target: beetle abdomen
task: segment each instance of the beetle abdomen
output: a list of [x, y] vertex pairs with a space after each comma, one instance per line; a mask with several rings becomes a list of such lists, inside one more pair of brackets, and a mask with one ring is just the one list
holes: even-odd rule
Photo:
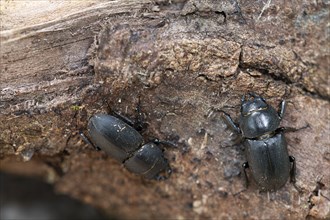
[[249, 164], [253, 178], [259, 186], [261, 190], [276, 190], [286, 183], [289, 176], [290, 170], [290, 164], [286, 141], [283, 133], [279, 133], [271, 137], [266, 139], [260, 140], [256, 140], [246, 139], [244, 143], [245, 147], [247, 160]]
[[135, 173], [142, 175], [147, 178], [152, 178], [167, 167], [168, 164], [166, 160], [163, 156], [163, 152], [162, 151], [158, 146], [153, 143], [148, 143], [144, 145], [139, 149], [139, 150], [135, 152], [133, 156], [126, 160], [124, 164], [127, 169], [132, 172]]

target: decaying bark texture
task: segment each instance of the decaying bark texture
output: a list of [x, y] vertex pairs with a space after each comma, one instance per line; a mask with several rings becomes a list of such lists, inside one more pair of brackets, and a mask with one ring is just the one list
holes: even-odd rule
[[[2, 9], [0, 99], [0, 144], [1, 170], [44, 178], [55, 186], [57, 191], [69, 195], [103, 210], [110, 215], [122, 219], [162, 218], [177, 219], [275, 219], [330, 218], [330, 191], [329, 100], [330, 96], [328, 76], [329, 57], [328, 36], [329, 3], [325, 1], [217, 1], [206, 0], [140, 1], [121, 0], [84, 3], [73, 9], [79, 2], [57, 5], [51, 2], [47, 12], [40, 10], [37, 15], [19, 13], [15, 16], [9, 12], [14, 3], [10, 1]], [[254, 184], [245, 190], [241, 166], [245, 160], [243, 147], [235, 141], [235, 134], [227, 128], [218, 109], [224, 110], [237, 119], [241, 95], [253, 91], [263, 96], [275, 107], [283, 98], [289, 102], [282, 126], [299, 128], [309, 124], [309, 128], [286, 134], [290, 155], [294, 155], [297, 161], [297, 185], [303, 192], [298, 192], [294, 186], [288, 183], [278, 191], [269, 193], [259, 192]], [[158, 138], [175, 142], [178, 148], [167, 148], [164, 152], [174, 170], [172, 176], [164, 181], [149, 181], [130, 173], [113, 159], [95, 150], [81, 139], [79, 132], [86, 132], [87, 119], [96, 113], [114, 110], [131, 118], [135, 118], [135, 108], [140, 98], [142, 114], [149, 127], [143, 133], [145, 140]]]

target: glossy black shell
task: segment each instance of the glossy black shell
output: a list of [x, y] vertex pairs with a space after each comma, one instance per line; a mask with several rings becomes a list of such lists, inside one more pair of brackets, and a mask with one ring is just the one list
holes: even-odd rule
[[255, 181], [259, 187], [262, 191], [272, 191], [278, 189], [285, 184], [290, 174], [290, 167], [291, 167], [287, 148], [287, 144], [285, 140], [284, 134], [281, 132], [271, 137], [261, 140], [257, 140], [245, 139], [244, 143], [246, 154], [247, 159], [253, 177]]
[[143, 139], [139, 132], [132, 127], [121, 120], [113, 116], [109, 115], [101, 114], [97, 114], [90, 118], [88, 125], [88, 131], [92, 140], [95, 145], [99, 147], [106, 152], [115, 159], [122, 162], [128, 158], [130, 154], [131, 154], [140, 148], [143, 142]]
[[167, 160], [163, 157], [163, 153], [161, 149], [156, 145], [153, 143], [148, 143], [144, 145], [133, 155], [133, 156], [126, 160], [124, 164], [127, 169], [132, 172], [138, 174], [142, 175], [147, 178], [152, 178], [165, 169], [168, 165]]
[[280, 119], [277, 112], [276, 111], [272, 106], [268, 105], [266, 105], [268, 106], [262, 109], [252, 111], [246, 114], [242, 113], [240, 118], [239, 121], [239, 126], [242, 132], [242, 135], [246, 138], [255, 138], [263, 135], [270, 132], [274, 131], [279, 127], [280, 123]]
[[241, 111], [241, 115], [239, 119], [239, 126], [242, 132], [243, 137], [248, 138], [255, 138], [271, 132], [276, 130], [280, 124], [281, 120], [276, 110], [272, 106], [268, 105], [266, 101], [261, 97], [254, 96], [252, 100], [248, 100], [242, 99]]
[[143, 145], [143, 139], [139, 132], [129, 125], [121, 120], [111, 115], [97, 114], [90, 118], [88, 125], [88, 131], [93, 143], [104, 151], [109, 155], [120, 162], [124, 163], [124, 166], [130, 171], [134, 173], [139, 174], [147, 178], [154, 178], [159, 173], [169, 167], [167, 160], [164, 158], [162, 150], [155, 143], [151, 142]]

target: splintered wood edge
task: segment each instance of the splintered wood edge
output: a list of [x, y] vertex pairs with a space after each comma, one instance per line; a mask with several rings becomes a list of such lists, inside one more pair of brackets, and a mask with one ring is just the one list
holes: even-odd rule
[[[0, 100], [6, 104], [0, 105], [1, 113], [9, 113], [30, 108], [36, 105], [40, 108], [48, 108], [64, 102], [71, 101], [77, 98], [77, 94], [73, 93], [67, 92], [65, 88], [70, 86], [77, 87], [82, 84], [91, 80], [91, 76], [86, 75], [88, 68], [86, 65], [88, 62], [88, 51], [94, 41], [95, 36], [101, 30], [104, 23], [108, 18], [119, 20], [129, 17], [133, 17], [151, 1], [113, 1], [111, 2], [99, 3], [70, 14], [65, 14], [66, 10], [62, 9], [58, 15], [59, 19], [51, 20], [46, 20], [42, 19], [39, 23], [25, 27], [6, 30], [0, 32], [1, 59], [0, 68]], [[34, 100], [47, 100], [46, 95], [55, 91], [63, 91], [54, 98], [51, 102], [47, 102], [42, 106]], [[31, 15], [32, 19], [39, 19]]]

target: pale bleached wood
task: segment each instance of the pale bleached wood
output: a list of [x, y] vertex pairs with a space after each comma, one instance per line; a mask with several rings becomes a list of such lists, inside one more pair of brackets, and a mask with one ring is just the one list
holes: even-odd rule
[[[102, 21], [109, 19], [115, 19], [120, 20], [120, 15], [125, 15], [123, 21], [128, 17], [134, 17], [138, 11], [145, 7], [151, 1], [115, 1], [95, 2], [90, 6], [86, 3], [81, 7], [73, 12], [69, 11], [81, 1], [75, 1], [52, 8], [56, 14], [55, 19], [48, 21], [49, 17], [38, 17], [33, 14], [27, 15], [24, 7], [20, 7], [21, 11], [16, 11], [14, 16], [9, 14], [7, 19], [5, 12], [2, 19], [5, 21], [12, 17], [19, 18], [21, 13], [27, 21], [24, 27], [19, 22], [12, 24], [12, 28], [8, 27], [0, 32], [1, 48], [0, 81], [1, 100], [0, 112], [5, 113], [11, 112], [17, 110], [29, 109], [33, 107], [44, 107], [49, 108], [63, 102], [75, 100], [77, 94], [69, 94], [66, 89], [71, 86], [76, 87], [84, 81], [87, 83], [92, 79], [85, 75], [87, 66], [87, 53], [89, 48], [93, 42], [96, 34], [102, 27]], [[47, 9], [51, 7], [40, 2], [39, 4]], [[31, 5], [38, 8], [38, 0]], [[40, 101], [35, 100], [37, 96], [42, 96]], [[9, 2], [7, 7], [9, 7], [16, 2]], [[24, 2], [17, 3], [15, 4], [23, 4]]]
[[[32, 176], [37, 173], [55, 185], [59, 191], [71, 195], [121, 218], [140, 219], [203, 219], [207, 218], [260, 219], [302, 219], [308, 214], [324, 219], [327, 213], [330, 179], [328, 170], [329, 160], [329, 127], [328, 123], [329, 91], [327, 84], [327, 59], [326, 34], [325, 3], [274, 1], [270, 2], [193, 0], [187, 1], [138, 1], [123, 0], [113, 1], [6, 1], [1, 3], [0, 120], [0, 148], [1, 170], [14, 171]], [[259, 193], [255, 185], [245, 191], [240, 165], [245, 160], [244, 153], [234, 142], [232, 132], [227, 129], [216, 109], [226, 108], [234, 119], [238, 118], [241, 95], [252, 90], [263, 95], [274, 106], [283, 98], [288, 98], [288, 107], [282, 125], [299, 128], [309, 123], [310, 128], [286, 135], [290, 154], [296, 157], [298, 170], [297, 184], [305, 190], [300, 195], [289, 182], [276, 193]], [[114, 160], [83, 142], [78, 132], [86, 132], [88, 117], [96, 113], [108, 111], [108, 100], [113, 108], [132, 117], [139, 98], [149, 127], [143, 134], [146, 140], [155, 137], [172, 140], [178, 144], [178, 148], [164, 151], [175, 173], [166, 182], [148, 182], [130, 173]], [[314, 197], [312, 210], [309, 201]]]

